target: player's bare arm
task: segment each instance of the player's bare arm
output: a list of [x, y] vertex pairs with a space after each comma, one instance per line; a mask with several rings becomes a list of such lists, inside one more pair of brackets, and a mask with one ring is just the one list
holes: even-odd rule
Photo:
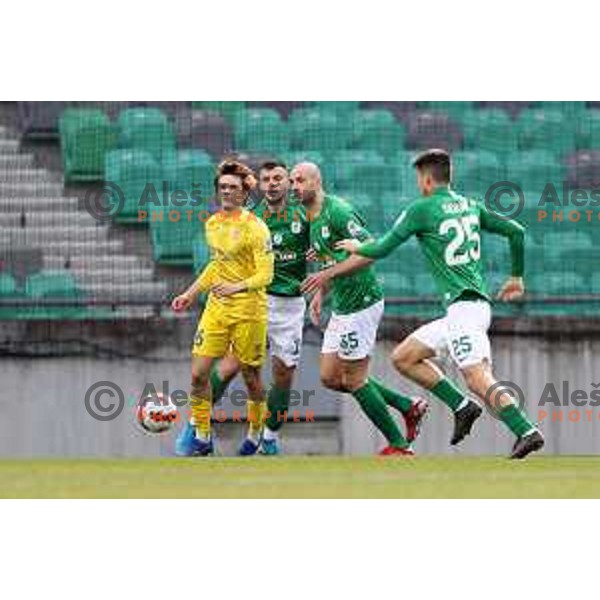
[[373, 260], [358, 256], [353, 255], [345, 260], [319, 272], [311, 275], [303, 282], [301, 289], [302, 293], [310, 293], [328, 284], [334, 278], [339, 276], [346, 275], [372, 264]]

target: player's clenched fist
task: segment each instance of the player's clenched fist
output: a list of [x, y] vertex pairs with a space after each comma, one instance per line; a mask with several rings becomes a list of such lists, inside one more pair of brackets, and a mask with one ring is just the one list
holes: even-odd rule
[[173, 299], [171, 306], [172, 310], [176, 312], [182, 312], [189, 309], [191, 306], [193, 301], [188, 295], [182, 294]]
[[361, 243], [356, 240], [347, 239], [338, 242], [334, 245], [336, 250], [343, 250], [351, 254], [356, 253], [359, 248]]

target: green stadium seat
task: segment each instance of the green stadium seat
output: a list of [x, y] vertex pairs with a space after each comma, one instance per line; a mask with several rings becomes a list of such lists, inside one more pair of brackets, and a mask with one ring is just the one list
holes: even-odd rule
[[429, 272], [419, 272], [414, 277], [414, 286], [415, 292], [417, 296], [429, 296], [438, 295], [438, 291], [434, 280], [432, 276]]
[[192, 107], [198, 109], [209, 110], [219, 114], [231, 123], [233, 124], [240, 113], [244, 112], [246, 105], [246, 101], [196, 101], [192, 103]]
[[[149, 218], [150, 230], [154, 260], [162, 264], [188, 266], [194, 265], [194, 241], [203, 235], [204, 225], [209, 216], [209, 199], [213, 194], [215, 167], [210, 156], [203, 151], [187, 150], [178, 152], [176, 165], [169, 165], [168, 173], [163, 177], [172, 182], [171, 201], [172, 206], [154, 212], [156, 216]], [[173, 189], [179, 190], [179, 197], [176, 202], [173, 198]]]
[[412, 279], [397, 270], [397, 268], [383, 271], [378, 264], [377, 269], [378, 273], [383, 279], [383, 285], [386, 298], [392, 297], [409, 297], [415, 295], [415, 290]]
[[453, 184], [456, 190], [467, 195], [473, 195], [479, 197], [484, 197], [488, 189], [496, 183], [505, 180], [505, 172], [497, 156], [491, 152], [483, 151], [478, 152], [460, 152], [454, 153], [452, 157], [453, 165]]
[[65, 182], [91, 181], [104, 179], [105, 155], [116, 146], [116, 135], [107, 115], [100, 110], [92, 109], [66, 109], [61, 118], [59, 124], [60, 138]]
[[25, 296], [29, 299], [38, 301], [39, 305], [33, 308], [19, 310], [19, 315], [41, 319], [61, 319], [78, 318], [85, 315], [86, 308], [78, 306], [44, 306], [44, 300], [78, 300], [83, 298], [83, 293], [78, 287], [74, 277], [66, 271], [42, 271], [28, 277], [25, 282]]
[[156, 108], [132, 108], [121, 112], [118, 119], [119, 137], [119, 148], [130, 150], [141, 150], [147, 152], [159, 163], [170, 160], [176, 148], [176, 138], [172, 127], [166, 115], [160, 110]]
[[394, 116], [391, 112], [384, 110], [363, 110], [355, 114], [352, 125], [353, 137], [353, 146], [358, 149], [371, 150], [375, 150], [387, 157], [391, 156], [404, 148], [406, 133], [403, 125], [397, 122]]
[[312, 162], [320, 167], [324, 176], [326, 163], [324, 155], [320, 151], [307, 150], [302, 151], [290, 151], [282, 154], [282, 159], [290, 170], [296, 165], [302, 162]]
[[11, 297], [17, 294], [17, 289], [16, 282], [13, 276], [9, 273], [0, 273], [0, 297]]
[[193, 266], [194, 272], [198, 277], [208, 263], [210, 259], [210, 251], [205, 239], [204, 236], [198, 236], [193, 242]]
[[519, 117], [516, 124], [518, 133], [519, 149], [524, 150], [548, 150], [559, 157], [575, 149], [575, 133], [571, 122], [559, 111], [534, 109], [524, 111]]
[[240, 149], [250, 149], [255, 152], [271, 153], [275, 155], [281, 155], [289, 150], [289, 135], [287, 125], [281, 118], [278, 112], [272, 109], [253, 108], [238, 114], [235, 119], [235, 148]]
[[342, 118], [349, 118], [359, 109], [360, 101], [309, 101], [307, 104], [308, 107], [317, 109], [322, 112], [330, 112]]
[[[198, 208], [206, 207], [208, 200], [214, 196], [214, 188], [215, 166], [210, 155], [204, 151], [200, 150], [182, 150], [177, 153], [174, 173], [174, 177], [169, 179], [173, 181], [176, 188], [186, 192], [191, 199], [193, 193], [196, 197], [200, 196], [202, 200], [202, 206], [198, 206]], [[195, 200], [193, 203], [198, 204]]]
[[397, 177], [401, 180], [402, 194], [405, 198], [415, 199], [421, 195], [417, 186], [417, 181], [416, 172], [412, 164], [416, 153], [408, 151], [401, 151], [389, 158], [388, 165], [397, 172]]
[[565, 167], [557, 161], [554, 155], [550, 152], [546, 150], [530, 150], [532, 151], [514, 153], [507, 158], [506, 175], [508, 180], [517, 184], [524, 190], [537, 192], [540, 197], [547, 183], [552, 183], [557, 187], [557, 191], [560, 195], [562, 188], [562, 182], [567, 176]]
[[470, 101], [418, 101], [418, 107], [423, 110], [445, 112], [453, 120], [458, 123], [462, 123], [464, 114], [472, 110], [474, 106], [474, 102]]
[[292, 148], [296, 150], [315, 150], [327, 154], [349, 148], [352, 142], [352, 130], [351, 123], [348, 119], [340, 118], [333, 112], [319, 110], [318, 107], [294, 110], [290, 115], [288, 121]]
[[183, 266], [194, 266], [194, 243], [203, 236], [204, 224], [198, 217], [195, 210], [189, 219], [185, 212], [180, 212], [180, 218], [176, 221], [170, 219], [166, 211], [164, 211], [162, 220], [154, 219], [150, 221], [150, 228], [153, 256], [155, 262], [166, 265]]
[[578, 149], [600, 149], [600, 111], [589, 110], [579, 116], [576, 125], [576, 145]]
[[465, 138], [465, 145], [467, 149], [472, 150], [490, 152], [503, 157], [518, 150], [517, 134], [514, 123], [504, 110], [481, 110], [470, 113], [464, 124]]
[[28, 297], [34, 299], [49, 297], [70, 297], [78, 294], [78, 289], [75, 280], [71, 274], [64, 272], [54, 271], [44, 271], [28, 277], [25, 283], [25, 292]]
[[542, 109], [551, 112], [559, 112], [567, 119], [572, 122], [574, 122], [580, 118], [586, 111], [586, 103], [583, 101], [540, 101], [535, 104]]
[[343, 189], [355, 193], [358, 191], [354, 186], [355, 173], [357, 168], [362, 165], [376, 165], [385, 167], [386, 164], [384, 159], [380, 154], [373, 150], [341, 150], [331, 154], [328, 160], [323, 164], [323, 175], [326, 185], [332, 186], [336, 189]]
[[139, 210], [144, 210], [144, 200], [151, 184], [160, 198], [161, 191], [161, 170], [159, 166], [149, 153], [138, 150], [117, 150], [108, 153], [106, 157], [106, 180], [117, 186], [121, 191], [123, 199], [123, 206], [121, 210], [115, 217], [116, 222], [129, 223], [139, 223]]
[[543, 297], [547, 297], [565, 295], [574, 295], [588, 292], [591, 286], [586, 283], [585, 278], [576, 273], [563, 273], [556, 272], [552, 273], [535, 274], [530, 278], [528, 288], [533, 293], [538, 294]]

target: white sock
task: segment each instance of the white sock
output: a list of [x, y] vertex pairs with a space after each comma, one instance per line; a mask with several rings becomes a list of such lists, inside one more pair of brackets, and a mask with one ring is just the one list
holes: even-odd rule
[[460, 411], [468, 405], [470, 401], [466, 396], [461, 403], [459, 405], [456, 410], [456, 412]]
[[271, 430], [267, 427], [265, 427], [264, 434], [264, 438], [267, 442], [268, 441], [278, 440], [278, 432], [273, 431]]

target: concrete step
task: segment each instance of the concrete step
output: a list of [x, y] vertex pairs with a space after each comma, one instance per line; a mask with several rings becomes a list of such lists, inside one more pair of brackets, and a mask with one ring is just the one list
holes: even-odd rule
[[10, 153], [0, 154], [0, 170], [33, 167], [34, 163], [34, 158], [33, 154]]
[[45, 182], [36, 184], [27, 182], [16, 182], [12, 183], [0, 182], [0, 198], [27, 197], [27, 196], [36, 197], [61, 197], [64, 188], [62, 183], [51, 183]]
[[12, 245], [33, 246], [39, 245], [51, 242], [68, 241], [89, 242], [100, 241], [106, 238], [109, 229], [102, 227], [61, 227], [56, 226], [52, 227], [2, 227], [0, 230], [0, 239], [9, 239]]
[[74, 197], [27, 197], [23, 198], [16, 197], [12, 198], [0, 198], [0, 212], [24, 212], [22, 211], [33, 212], [76, 211], [78, 210], [79, 202], [78, 198]]
[[51, 175], [46, 169], [24, 168], [3, 169], [0, 164], [0, 183], [34, 183], [37, 185], [48, 183], [54, 183]]

